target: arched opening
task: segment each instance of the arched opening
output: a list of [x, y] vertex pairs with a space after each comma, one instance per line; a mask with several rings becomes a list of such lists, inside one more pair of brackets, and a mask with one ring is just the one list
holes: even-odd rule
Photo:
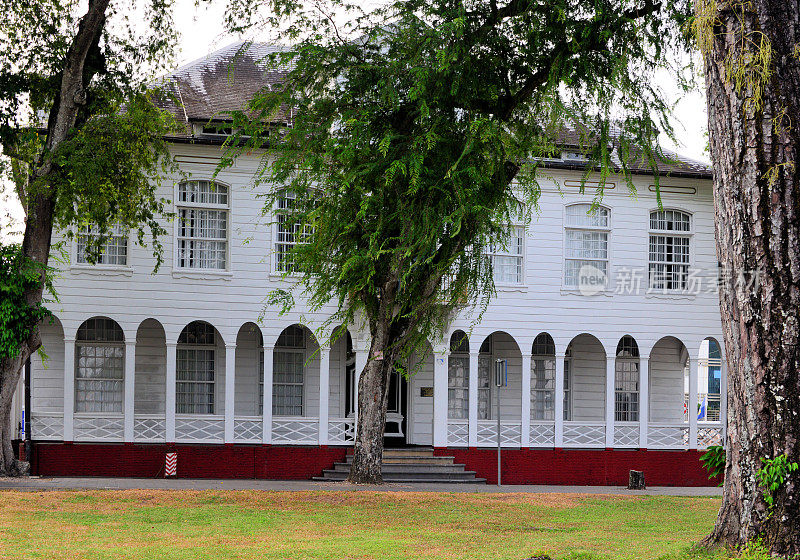
[[[688, 421], [686, 406], [688, 390], [688, 352], [682, 341], [672, 336], [666, 336], [657, 341], [650, 353], [649, 364], [650, 381], [649, 386], [649, 408], [650, 421], [657, 424], [665, 424], [669, 425], [682, 424]], [[650, 430], [651, 441], [653, 438], [653, 430]]]
[[640, 405], [640, 358], [638, 345], [633, 337], [626, 335], [620, 339], [616, 349], [615, 372], [615, 405], [614, 416], [615, 422], [635, 422], [639, 421]]
[[237, 334], [236, 343], [236, 355], [235, 360], [236, 372], [234, 396], [234, 415], [250, 417], [261, 416], [263, 411], [263, 389], [264, 369], [263, 338], [260, 328], [254, 322], [247, 322], [241, 326]]
[[[522, 354], [514, 338], [506, 332], [496, 331], [484, 339], [479, 349], [478, 392], [479, 446], [482, 442], [480, 421], [500, 419], [501, 423], [505, 423], [502, 432], [502, 444], [510, 446], [519, 445], [521, 441], [521, 402], [520, 396], [522, 381]], [[506, 360], [507, 368], [507, 386], [500, 388], [495, 387], [495, 368], [498, 360]], [[496, 435], [492, 434], [490, 439], [482, 443], [496, 443]], [[500, 400], [498, 409], [497, 396], [498, 390]]]
[[593, 335], [585, 333], [577, 336], [569, 343], [565, 356], [564, 372], [565, 400], [565, 419], [570, 421], [591, 422], [605, 422], [605, 398], [606, 354], [602, 343]]
[[714, 337], [707, 337], [701, 344], [698, 359], [698, 399], [699, 403], [698, 420], [702, 422], [720, 422], [721, 416], [722, 370], [722, 353], [720, 344]]
[[116, 321], [106, 317], [93, 317], [83, 322], [77, 330], [75, 345], [75, 413], [114, 413], [121, 414], [123, 410], [123, 388], [125, 372], [125, 343], [123, 330]]
[[193, 321], [182, 330], [178, 338], [176, 356], [176, 414], [222, 414], [224, 410], [224, 393], [225, 346], [222, 338], [213, 325], [204, 321]]
[[318, 413], [319, 367], [319, 346], [312, 332], [305, 325], [295, 324], [284, 329], [277, 339], [273, 352], [272, 415], [280, 417], [299, 417], [312, 416]]
[[450, 337], [450, 353], [448, 359], [448, 418], [456, 420], [467, 420], [469, 415], [469, 375], [470, 369], [469, 346], [469, 338], [463, 330], [456, 330]]
[[[155, 319], [149, 318], [141, 322], [137, 330], [136, 339], [134, 398], [134, 413], [145, 415], [159, 415], [163, 418], [165, 411], [166, 361], [166, 338], [165, 331], [161, 323]], [[135, 438], [140, 439], [139, 435], [135, 433]], [[143, 439], [152, 439], [150, 436]], [[161, 439], [164, 437], [162, 432]]]
[[531, 389], [531, 420], [554, 420], [554, 401], [556, 368], [555, 345], [551, 336], [544, 332], [537, 335], [532, 345], [531, 374], [532, 378]]

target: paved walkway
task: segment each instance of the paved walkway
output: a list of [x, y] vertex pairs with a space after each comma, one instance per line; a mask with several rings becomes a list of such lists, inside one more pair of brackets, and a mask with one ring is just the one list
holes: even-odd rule
[[711, 487], [653, 487], [643, 491], [631, 491], [624, 487], [602, 486], [554, 486], [532, 485], [506, 485], [499, 487], [487, 484], [434, 484], [418, 483], [410, 484], [392, 483], [379, 486], [357, 485], [340, 482], [287, 481], [259, 480], [164, 479], [112, 478], [50, 478], [29, 477], [25, 478], [0, 478], [0, 490], [42, 491], [51, 490], [122, 490], [126, 489], [193, 490], [254, 490], [277, 491], [392, 491], [491, 493], [564, 493], [633, 495], [692, 496], [721, 496], [721, 488]]

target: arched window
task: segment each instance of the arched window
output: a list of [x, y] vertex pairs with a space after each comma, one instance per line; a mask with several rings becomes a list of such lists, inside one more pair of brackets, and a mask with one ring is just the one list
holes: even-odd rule
[[620, 339], [616, 352], [615, 375], [615, 421], [639, 421], [639, 352], [637, 342], [630, 336], [626, 335]]
[[601, 276], [607, 279], [609, 256], [608, 244], [610, 229], [610, 209], [601, 206], [594, 208], [589, 204], [574, 204], [566, 207], [565, 224], [565, 259], [564, 282], [565, 287], [580, 288], [581, 276], [581, 268], [586, 267], [593, 267], [597, 271], [591, 274], [593, 279]]
[[452, 334], [450, 342], [450, 354], [448, 360], [448, 419], [468, 419], [469, 399], [469, 341], [467, 335], [462, 330], [457, 330]]
[[550, 335], [546, 333], [540, 333], [534, 341], [532, 348], [531, 373], [532, 378], [531, 393], [531, 414], [533, 420], [554, 420], [554, 412], [555, 368], [555, 345]]
[[721, 348], [715, 339], [708, 339], [708, 353], [707, 376], [708, 374], [707, 407], [706, 420], [711, 421], [720, 421], [721, 366], [722, 364]]
[[277, 416], [302, 416], [304, 409], [304, 388], [306, 353], [306, 329], [299, 325], [294, 325], [284, 329], [278, 339], [274, 348], [272, 415]]
[[572, 348], [570, 343], [565, 352], [564, 363], [564, 420], [566, 421], [571, 420], [572, 405], [572, 391], [571, 368]]
[[228, 257], [228, 219], [229, 197], [228, 187], [217, 182], [203, 180], [183, 181], [179, 186], [177, 206], [178, 222], [177, 251], [177, 264], [178, 268], [193, 269], [226, 270]]
[[124, 337], [122, 329], [115, 321], [107, 318], [93, 318], [86, 321], [79, 327], [76, 339], [75, 412], [100, 412], [121, 413], [123, 409], [124, 351]]
[[213, 326], [205, 322], [195, 321], [185, 327], [178, 338], [176, 374], [176, 412], [188, 414], [214, 414], [215, 406], [215, 392], [216, 332]]
[[683, 290], [687, 289], [690, 258], [690, 242], [692, 230], [691, 217], [688, 213], [676, 210], [660, 210], [650, 212], [649, 256], [649, 288], [664, 291]]

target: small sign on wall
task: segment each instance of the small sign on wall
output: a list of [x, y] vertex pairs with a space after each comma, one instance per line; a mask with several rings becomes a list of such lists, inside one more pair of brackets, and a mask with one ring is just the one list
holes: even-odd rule
[[165, 477], [176, 477], [177, 473], [177, 452], [170, 452], [166, 453], [165, 462]]
[[420, 390], [420, 397], [432, 397], [434, 396], [434, 392], [433, 387], [421, 387]]

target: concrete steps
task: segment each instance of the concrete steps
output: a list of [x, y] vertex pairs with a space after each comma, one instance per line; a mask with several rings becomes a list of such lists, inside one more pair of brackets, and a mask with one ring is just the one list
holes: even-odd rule
[[[454, 457], [448, 456], [435, 456], [432, 448], [416, 447], [384, 450], [382, 465], [382, 474], [385, 482], [400, 482], [404, 483], [413, 482], [436, 483], [485, 483], [485, 479], [477, 478], [475, 472], [465, 470], [465, 466], [454, 462]], [[352, 454], [348, 453], [345, 462], [336, 463], [333, 468], [323, 471], [323, 476], [313, 478], [322, 481], [342, 481], [347, 479], [352, 461]]]

